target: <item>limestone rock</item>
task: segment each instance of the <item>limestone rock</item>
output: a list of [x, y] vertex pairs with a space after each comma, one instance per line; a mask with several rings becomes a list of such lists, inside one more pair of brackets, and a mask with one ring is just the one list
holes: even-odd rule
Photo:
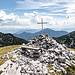
[[[12, 62], [10, 63], [13, 63], [12, 68], [8, 67], [9, 66], [7, 62], [6, 66], [7, 64], [8, 66], [5, 67], [7, 68], [2, 70], [5, 72], [1, 73], [6, 75], [8, 72], [8, 75], [12, 75], [12, 74], [17, 75], [43, 75], [41, 74], [46, 75], [48, 75], [48, 71], [56, 73], [53, 71], [55, 70], [57, 72], [63, 71], [64, 75], [66, 75], [66, 70], [62, 67], [66, 67], [65, 68], [69, 66], [72, 66], [70, 65], [75, 63], [74, 59], [73, 61], [74, 52], [70, 51], [65, 45], [62, 45], [56, 42], [54, 39], [50, 38], [48, 34], [44, 35], [40, 35], [36, 36], [37, 37], [29, 41], [29, 43], [25, 45], [24, 43], [20, 48], [19, 48], [13, 51], [13, 50], [7, 54], [5, 54], [3, 58], [10, 58], [11, 54], [12, 56]], [[48, 64], [50, 64], [53, 68], [50, 69], [48, 66], [47, 68]], [[12, 70], [12, 71], [10, 74], [10, 70]], [[1, 67], [0, 69], [1, 71]]]

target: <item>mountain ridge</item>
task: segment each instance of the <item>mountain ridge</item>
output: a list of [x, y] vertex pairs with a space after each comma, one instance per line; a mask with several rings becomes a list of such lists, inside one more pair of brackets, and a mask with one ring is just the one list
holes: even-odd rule
[[29, 33], [35, 33], [41, 30], [39, 29], [21, 29], [16, 32], [12, 34], [20, 34], [24, 32]]
[[0, 47], [12, 45], [21, 45], [23, 43], [27, 43], [27, 41], [23, 39], [16, 37], [10, 33], [5, 34], [0, 32]]
[[[41, 34], [42, 32], [43, 31], [39, 31], [35, 33], [30, 33], [24, 32], [20, 34], [14, 34], [15, 36], [23, 39], [30, 40], [34, 38], [36, 36]], [[44, 35], [45, 34], [49, 34], [50, 37], [58, 37], [69, 33], [65, 31], [55, 31], [51, 29], [47, 28], [43, 30]], [[24, 35], [23, 36], [23, 34], [24, 34]]]
[[72, 32], [66, 35], [59, 37], [54, 38], [56, 37], [53, 38], [57, 41], [57, 42], [61, 44], [65, 44], [66, 46], [70, 48], [74, 48], [75, 50], [75, 31]]

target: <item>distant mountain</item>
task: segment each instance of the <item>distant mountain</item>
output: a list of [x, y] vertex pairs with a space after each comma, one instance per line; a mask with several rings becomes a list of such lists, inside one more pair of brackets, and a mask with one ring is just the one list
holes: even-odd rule
[[24, 32], [29, 33], [34, 33], [40, 31], [39, 29], [21, 29], [19, 30], [15, 33], [13, 34], [20, 34]]
[[28, 33], [24, 32], [20, 34], [13, 34], [14, 36], [24, 39], [29, 40], [33, 38], [35, 36], [31, 33]]
[[54, 38], [58, 43], [64, 44], [68, 47], [71, 48], [75, 48], [75, 31], [72, 32], [66, 35], [60, 37]]
[[[58, 37], [69, 33], [65, 31], [55, 31], [48, 28], [47, 28], [43, 30], [43, 33], [46, 34], [48, 33], [50, 37]], [[36, 36], [41, 34], [42, 31], [41, 31], [34, 33], [30, 33], [24, 32], [20, 34], [13, 34], [16, 36], [20, 38], [27, 39], [25, 40], [30, 40]]]
[[0, 47], [11, 45], [19, 45], [23, 43], [27, 43], [27, 41], [23, 39], [15, 37], [14, 35], [10, 34], [11, 33], [5, 34], [0, 32]]

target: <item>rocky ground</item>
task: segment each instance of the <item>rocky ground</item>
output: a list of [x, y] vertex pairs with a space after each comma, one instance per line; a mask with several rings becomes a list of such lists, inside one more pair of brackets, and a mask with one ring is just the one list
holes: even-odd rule
[[[44, 35], [40, 35], [36, 36], [37, 37], [29, 41], [29, 43], [25, 45], [25, 44], [19, 48], [13, 51], [13, 50], [7, 54], [6, 54], [1, 58], [6, 59], [12, 58], [11, 59], [13, 60], [9, 60], [7, 61], [2, 65], [0, 66], [0, 70], [2, 70], [3, 71], [1, 75], [46, 75], [50, 74], [47, 72], [58, 72], [58, 73], [62, 71], [64, 74], [65, 75], [66, 75], [66, 71], [67, 70], [63, 69], [69, 66], [71, 66], [71, 64], [75, 65], [75, 62], [73, 58], [75, 56], [75, 52], [70, 51], [65, 45], [62, 45], [58, 43], [53, 39], [48, 36], [48, 34]], [[50, 64], [52, 68], [51, 69], [48, 65]]]

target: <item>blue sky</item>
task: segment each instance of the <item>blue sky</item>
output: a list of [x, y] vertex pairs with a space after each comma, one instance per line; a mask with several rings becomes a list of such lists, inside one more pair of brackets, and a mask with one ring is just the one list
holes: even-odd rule
[[0, 31], [3, 31], [8, 29], [9, 31], [11, 28], [12, 32], [14, 29], [41, 29], [41, 25], [36, 25], [38, 24], [36, 23], [41, 21], [41, 19], [42, 17], [44, 21], [48, 22], [48, 24], [44, 25], [44, 28], [50, 28], [56, 30], [63, 30], [67, 31], [71, 32], [69, 31], [74, 31], [75, 29], [75, 0], [0, 0]]

